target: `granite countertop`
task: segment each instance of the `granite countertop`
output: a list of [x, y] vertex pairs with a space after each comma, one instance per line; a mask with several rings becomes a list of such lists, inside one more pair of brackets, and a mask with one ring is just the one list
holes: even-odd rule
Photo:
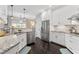
[[79, 37], [79, 33], [71, 33], [60, 31], [50, 31], [53, 32], [62, 33], [71, 35]]
[[15, 46], [20, 42], [18, 41], [17, 40], [17, 36], [15, 35], [7, 35], [9, 36], [0, 37], [0, 53], [2, 53], [6, 51]]
[[12, 48], [18, 45], [20, 42], [16, 42], [18, 43], [14, 44], [11, 46], [5, 49], [0, 49], [0, 54], [3, 54], [8, 51]]
[[18, 35], [17, 36], [19, 35], [26, 34], [29, 32], [23, 32], [19, 33], [15, 33], [14, 35]]

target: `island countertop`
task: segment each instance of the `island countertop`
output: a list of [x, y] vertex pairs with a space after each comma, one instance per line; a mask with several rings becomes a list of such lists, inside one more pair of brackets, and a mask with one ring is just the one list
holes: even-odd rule
[[0, 53], [3, 53], [16, 45], [19, 44], [19, 41], [17, 41], [17, 36], [15, 35], [7, 35], [9, 36], [0, 37]]

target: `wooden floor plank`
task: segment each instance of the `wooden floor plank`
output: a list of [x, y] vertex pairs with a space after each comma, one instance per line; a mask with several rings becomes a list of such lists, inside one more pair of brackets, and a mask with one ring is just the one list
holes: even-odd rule
[[29, 54], [61, 54], [59, 50], [59, 49], [64, 47], [57, 45], [53, 43], [49, 43], [45, 42], [40, 39], [36, 39], [36, 41], [34, 45], [31, 45], [31, 52], [30, 50]]

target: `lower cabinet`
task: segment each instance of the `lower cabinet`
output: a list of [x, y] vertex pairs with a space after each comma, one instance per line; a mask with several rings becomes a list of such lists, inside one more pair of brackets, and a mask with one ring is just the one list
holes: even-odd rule
[[56, 32], [51, 32], [50, 35], [50, 41], [53, 42], [54, 42], [61, 45], [65, 46], [65, 40], [64, 33]]
[[19, 45], [16, 46], [12, 48], [6, 52], [4, 53], [7, 54], [17, 54], [19, 52], [18, 49]]
[[74, 35], [66, 34], [66, 39], [65, 40], [66, 46], [72, 53], [79, 54], [79, 45], [78, 47], [79, 43], [79, 37]]
[[75, 54], [79, 54], [79, 45], [78, 47], [79, 43], [79, 36], [73, 34], [63, 33], [55, 32], [51, 32], [50, 35], [50, 42], [54, 42], [61, 45], [66, 46], [71, 52]]
[[[16, 54], [20, 52], [22, 48], [23, 49], [27, 44], [27, 33], [23, 33], [18, 35], [13, 35], [7, 36], [0, 38], [1, 42], [0, 40], [0, 49], [2, 49], [2, 51], [0, 53], [7, 54]], [[7, 39], [6, 40], [6, 38], [7, 38]]]
[[79, 43], [79, 36], [66, 33], [53, 32], [51, 32], [50, 35], [50, 40], [51, 42], [55, 42], [56, 43], [67, 47], [72, 53], [79, 54], [79, 45], [78, 47]]
[[58, 34], [55, 32], [51, 32], [50, 35], [50, 41], [53, 42], [58, 43], [59, 45], [58, 38]]
[[20, 50], [25, 46], [27, 45], [27, 34], [25, 32], [24, 34], [18, 35], [18, 40], [20, 43], [18, 49]]
[[15, 54], [19, 53], [19, 51], [27, 45], [27, 34], [26, 33], [22, 33], [22, 34], [17, 35], [17, 41], [19, 41], [19, 44], [15, 46], [6, 52], [4, 53], [7, 54]]
[[65, 40], [64, 33], [57, 33], [57, 42], [61, 45], [65, 46]]

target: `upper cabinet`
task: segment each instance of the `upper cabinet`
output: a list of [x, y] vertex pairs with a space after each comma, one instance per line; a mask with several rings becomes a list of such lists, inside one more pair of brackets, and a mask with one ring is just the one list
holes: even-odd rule
[[69, 18], [70, 17], [75, 14], [79, 13], [78, 9], [79, 11], [79, 6], [65, 6], [61, 8], [53, 11], [52, 9], [51, 18], [51, 24], [54, 25], [70, 25], [71, 24]]
[[47, 10], [43, 12], [41, 16], [42, 17], [42, 21], [46, 20], [50, 20], [50, 16], [51, 16], [50, 10]]

